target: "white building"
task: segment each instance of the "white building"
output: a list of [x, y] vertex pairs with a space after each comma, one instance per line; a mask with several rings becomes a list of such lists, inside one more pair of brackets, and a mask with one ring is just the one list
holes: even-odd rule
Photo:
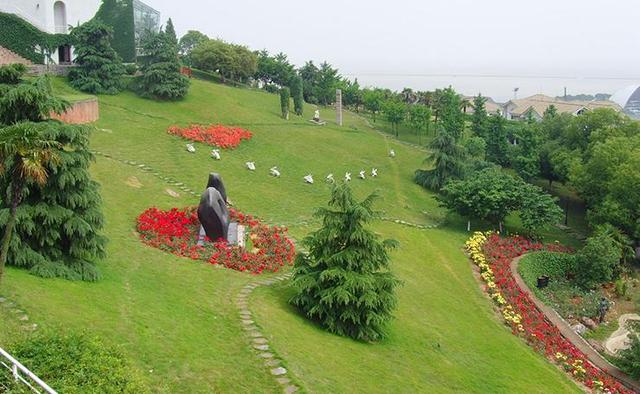
[[[101, 3], [101, 0], [0, 0], [0, 12], [15, 14], [42, 31], [53, 34], [55, 33], [66, 34], [69, 32], [69, 26], [76, 26], [90, 20], [96, 13]], [[59, 50], [52, 54], [52, 60], [57, 63], [67, 63], [71, 62], [73, 56], [71, 47], [60, 47]]]

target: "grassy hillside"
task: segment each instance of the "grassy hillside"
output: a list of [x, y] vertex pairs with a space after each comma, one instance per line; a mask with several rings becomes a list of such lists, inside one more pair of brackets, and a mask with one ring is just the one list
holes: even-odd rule
[[[0, 293], [17, 302], [42, 329], [74, 329], [91, 331], [120, 347], [145, 375], [154, 392], [277, 392], [281, 390], [256, 358], [241, 329], [232, 299], [252, 276], [182, 259], [142, 245], [134, 230], [136, 216], [151, 205], [166, 208], [198, 204], [198, 199], [152, 174], [173, 178], [198, 191], [205, 186], [208, 172], [221, 172], [231, 200], [241, 209], [271, 222], [290, 226], [290, 233], [299, 240], [318, 224], [312, 211], [327, 202], [330, 189], [322, 180], [330, 172], [341, 178], [345, 173], [379, 168], [380, 178], [352, 182], [355, 191], [360, 197], [377, 189], [382, 198], [378, 205], [386, 216], [421, 224], [439, 224], [446, 216], [431, 195], [411, 182], [426, 153], [399, 143], [368, 128], [361, 118], [348, 114], [341, 129], [331, 122], [322, 128], [306, 122], [314, 108], [307, 106], [305, 119], [280, 120], [278, 96], [195, 81], [187, 100], [177, 103], [160, 103], [142, 100], [129, 93], [100, 97], [101, 117], [92, 140], [92, 149], [153, 168], [150, 172], [99, 156], [91, 172], [101, 184], [107, 222], [108, 258], [99, 264], [105, 279], [95, 284], [39, 279], [21, 270], [10, 269]], [[405, 283], [399, 292], [400, 305], [388, 339], [380, 344], [361, 344], [325, 333], [286, 305], [290, 291], [284, 286], [256, 290], [250, 301], [260, 325], [301, 386], [309, 392], [490, 392], [577, 392], [577, 388], [564, 375], [517, 339], [496, 319], [489, 301], [483, 296], [461, 247], [467, 235], [454, 217], [445, 226], [431, 230], [416, 230], [388, 222], [375, 223], [377, 233], [400, 240], [401, 248], [393, 254], [393, 269]], [[187, 153], [184, 141], [165, 133], [169, 126], [193, 123], [238, 125], [254, 131], [254, 138], [234, 151], [224, 151], [220, 163], [210, 158], [208, 146], [196, 144], [196, 154]], [[0, 346], [14, 338], [17, 330], [12, 316], [0, 307]], [[283, 177], [275, 180], [267, 174], [271, 166], [279, 166]], [[306, 185], [302, 178], [310, 172], [316, 179], [316, 185]], [[75, 94], [59, 80], [55, 87], [64, 94]], [[244, 162], [256, 161], [257, 172], [246, 171]], [[389, 149], [396, 149], [397, 158], [388, 158]], [[331, 111], [324, 109], [321, 116], [332, 119]], [[167, 193], [167, 189], [181, 193], [177, 198]]]

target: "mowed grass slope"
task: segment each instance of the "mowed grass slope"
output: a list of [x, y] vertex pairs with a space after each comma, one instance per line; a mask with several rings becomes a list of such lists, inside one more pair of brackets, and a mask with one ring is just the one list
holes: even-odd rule
[[[146, 165], [199, 191], [205, 186], [208, 172], [222, 173], [231, 200], [241, 209], [273, 223], [289, 225], [291, 234], [299, 240], [319, 224], [311, 215], [316, 207], [326, 204], [330, 190], [323, 178], [331, 172], [339, 179], [348, 171], [354, 174], [353, 188], [360, 197], [377, 189], [382, 198], [378, 206], [387, 216], [422, 224], [435, 224], [445, 217], [433, 196], [411, 182], [414, 170], [422, 163], [426, 153], [404, 146], [369, 129], [360, 118], [347, 114], [344, 127], [311, 125], [305, 120], [313, 114], [309, 105], [304, 119], [280, 120], [278, 96], [194, 81], [187, 100], [177, 103], [156, 103], [125, 93], [113, 97], [101, 96], [101, 119], [92, 139], [92, 149]], [[0, 292], [16, 301], [44, 329], [77, 329], [92, 332], [122, 348], [156, 392], [276, 392], [280, 390], [249, 348], [232, 301], [235, 294], [255, 277], [172, 256], [140, 244], [135, 229], [135, 217], [149, 206], [168, 208], [198, 204], [198, 198], [185, 194], [173, 199], [165, 189], [180, 190], [133, 166], [99, 157], [91, 172], [102, 185], [109, 243], [107, 259], [99, 263], [105, 278], [99, 283], [76, 283], [59, 280], [44, 280], [11, 268]], [[574, 392], [578, 389], [561, 373], [511, 334], [499, 322], [472, 275], [472, 270], [461, 248], [467, 234], [446, 228], [425, 231], [409, 229], [389, 222], [377, 222], [373, 228], [383, 236], [399, 239], [402, 248], [393, 253], [393, 269], [405, 283], [399, 291], [397, 318], [390, 326], [390, 338], [378, 344], [363, 344], [328, 334], [297, 314], [287, 303], [291, 291], [283, 286], [258, 290], [251, 299], [258, 323], [272, 339], [274, 347], [303, 388], [311, 392]], [[219, 123], [249, 128], [256, 136], [233, 151], [223, 151], [220, 163], [210, 158], [210, 148], [196, 143], [196, 154], [186, 153], [185, 142], [166, 133], [168, 126], [193, 123]], [[358, 171], [379, 168], [380, 178], [363, 181], [355, 179]], [[268, 169], [278, 165], [283, 175], [279, 180], [268, 176]], [[15, 325], [2, 318], [0, 331], [15, 330]], [[75, 93], [58, 80], [55, 87], [66, 95]], [[245, 169], [244, 162], [255, 160], [258, 170], [252, 173]], [[307, 186], [301, 178], [311, 172], [317, 184]], [[398, 155], [391, 160], [386, 153], [394, 148]], [[321, 110], [324, 118], [334, 118], [328, 110]]]

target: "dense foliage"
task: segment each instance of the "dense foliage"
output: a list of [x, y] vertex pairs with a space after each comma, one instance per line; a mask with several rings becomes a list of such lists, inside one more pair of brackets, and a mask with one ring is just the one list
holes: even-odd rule
[[226, 42], [218, 39], [202, 40], [191, 52], [191, 59], [194, 66], [199, 69], [212, 72], [217, 72], [223, 77], [223, 82], [227, 79], [240, 82], [245, 82], [256, 73], [258, 62], [256, 54], [244, 46], [232, 44]]
[[266, 85], [273, 84], [280, 86], [288, 86], [293, 83], [295, 83], [296, 73], [295, 68], [289, 61], [286, 55], [282, 53], [272, 55], [266, 50], [257, 52], [257, 65], [254, 78]]
[[76, 57], [74, 61], [79, 67], [72, 69], [69, 74], [69, 79], [72, 86], [84, 92], [95, 94], [117, 94], [123, 87], [122, 78], [125, 72], [121, 59], [111, 46], [110, 42], [113, 32], [109, 26], [94, 20], [72, 29], [72, 35], [74, 43]]
[[27, 22], [18, 16], [0, 12], [0, 46], [8, 49], [28, 60], [38, 64], [43, 64], [46, 58], [50, 56], [60, 46], [65, 45], [70, 43], [70, 37], [65, 34], [49, 34], [42, 31]]
[[158, 33], [148, 33], [143, 40], [142, 49], [145, 55], [140, 67], [141, 75], [135, 78], [134, 89], [143, 97], [161, 100], [179, 100], [184, 98], [188, 92], [190, 82], [188, 78], [180, 73], [180, 64], [178, 58], [178, 51], [177, 42], [174, 37], [162, 31]]
[[372, 208], [375, 198], [373, 194], [361, 202], [355, 200], [349, 188], [345, 183], [334, 187], [329, 207], [318, 210], [317, 215], [323, 222], [321, 229], [309, 235], [303, 242], [308, 252], [301, 253], [297, 256], [294, 267], [293, 286], [296, 290], [291, 302], [313, 320], [318, 322], [329, 331], [344, 336], [348, 336], [358, 340], [373, 341], [381, 339], [385, 334], [385, 326], [392, 316], [396, 303], [395, 289], [400, 283], [389, 270], [389, 250], [398, 244], [391, 240], [380, 241], [377, 235], [366, 228], [366, 224], [372, 220], [376, 215]]
[[583, 248], [577, 253], [576, 260], [576, 283], [586, 289], [591, 289], [602, 283], [613, 280], [619, 274], [619, 270], [621, 257], [621, 251], [614, 239], [605, 234], [599, 234], [588, 238]]
[[188, 66], [193, 66], [193, 62], [191, 56], [193, 49], [201, 43], [210, 40], [208, 36], [198, 31], [193, 30], [189, 30], [184, 36], [182, 36], [179, 42], [179, 51], [181, 58], [182, 63]]
[[434, 168], [430, 170], [417, 170], [415, 176], [415, 181], [420, 185], [431, 190], [438, 191], [448, 182], [453, 180], [460, 179], [464, 176], [465, 167], [464, 162], [466, 156], [464, 148], [457, 143], [455, 137], [448, 133], [443, 126], [439, 125], [436, 136], [429, 145], [432, 153], [428, 157], [426, 162], [433, 164]]
[[448, 209], [470, 219], [475, 218], [488, 221], [501, 227], [506, 217], [513, 212], [519, 212], [522, 223], [525, 229], [531, 233], [535, 233], [546, 226], [559, 222], [562, 216], [562, 211], [556, 203], [556, 199], [550, 196], [537, 186], [531, 185], [496, 168], [487, 168], [474, 174], [463, 180], [454, 180], [445, 185], [441, 190], [442, 194], [438, 197], [442, 205]]
[[[83, 334], [46, 333], [27, 339], [11, 347], [7, 350], [55, 390], [59, 392], [70, 393], [146, 393], [150, 392], [139, 375], [127, 360], [123, 352], [116, 347], [110, 346], [98, 338]], [[0, 387], [9, 386], [13, 378], [8, 374], [0, 374]]]
[[620, 351], [616, 362], [621, 368], [625, 372], [635, 379], [640, 379], [640, 339], [636, 333], [631, 333], [630, 336], [631, 344], [630, 348]]
[[392, 124], [392, 128], [396, 135], [396, 138], [398, 135], [398, 127], [400, 123], [404, 120], [407, 114], [407, 108], [405, 104], [399, 101], [395, 100], [388, 100], [383, 103], [382, 107], [382, 111], [385, 116], [387, 121]]
[[136, 37], [134, 22], [134, 17], [133, 0], [102, 0], [102, 3], [93, 19], [103, 23], [111, 27], [114, 33], [111, 39], [111, 46], [126, 63], [136, 62], [136, 49], [137, 41], [142, 37]]

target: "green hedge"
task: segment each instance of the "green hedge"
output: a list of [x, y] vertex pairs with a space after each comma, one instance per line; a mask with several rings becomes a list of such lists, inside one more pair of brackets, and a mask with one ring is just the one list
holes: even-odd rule
[[133, 0], [103, 0], [101, 5], [94, 18], [112, 27], [115, 32], [111, 41], [111, 45], [121, 57], [125, 63], [132, 63], [136, 61], [136, 48], [135, 41]]
[[37, 45], [53, 52], [57, 47], [71, 43], [71, 39], [68, 35], [62, 34], [49, 34], [41, 31], [29, 23], [14, 14], [0, 13], [0, 45], [37, 64], [44, 64], [44, 55], [37, 53], [35, 49]]

